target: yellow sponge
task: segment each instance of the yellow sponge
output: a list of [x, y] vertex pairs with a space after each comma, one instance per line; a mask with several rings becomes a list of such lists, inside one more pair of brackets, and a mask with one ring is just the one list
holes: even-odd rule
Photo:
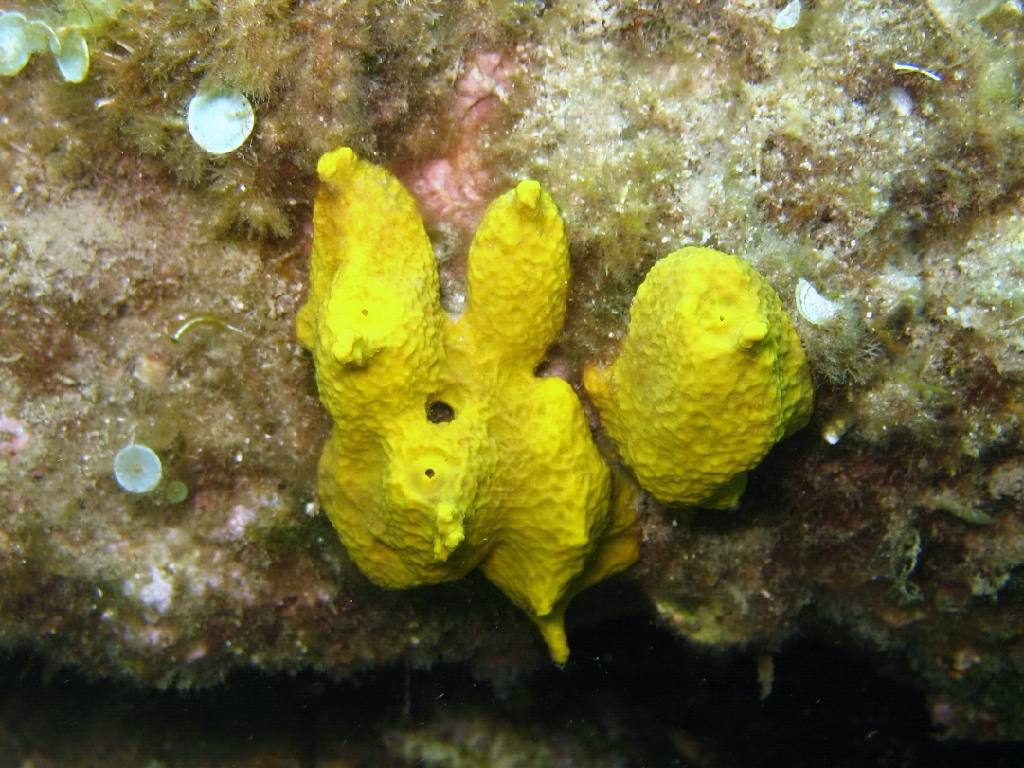
[[721, 509], [735, 506], [744, 490], [747, 472], [758, 464], [777, 441], [806, 425], [813, 408], [813, 389], [807, 363], [797, 335], [774, 290], [745, 260], [708, 248], [688, 247], [671, 254], [654, 266], [633, 299], [629, 328], [617, 360], [609, 367], [589, 367], [584, 374], [585, 387], [599, 409], [604, 426], [642, 486], [664, 503]]
[[467, 311], [453, 320], [441, 310], [435, 257], [413, 199], [393, 176], [343, 148], [324, 155], [317, 166], [322, 185], [315, 204], [309, 299], [297, 316], [297, 339], [314, 354], [319, 393], [335, 424], [320, 463], [319, 495], [325, 509], [355, 563], [375, 583], [395, 589], [456, 579], [477, 567], [535, 621], [559, 664], [568, 657], [563, 621], [567, 605], [579, 591], [636, 561], [638, 552], [634, 489], [615, 480], [593, 441], [580, 401], [570, 385], [560, 378], [538, 378], [534, 372], [563, 325], [570, 268], [562, 220], [552, 200], [536, 181], [524, 181], [489, 206], [468, 253]]

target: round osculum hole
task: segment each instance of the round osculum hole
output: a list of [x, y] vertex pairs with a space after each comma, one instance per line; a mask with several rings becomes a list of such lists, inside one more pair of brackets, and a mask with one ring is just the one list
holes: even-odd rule
[[447, 403], [440, 401], [435, 401], [428, 404], [427, 409], [427, 419], [432, 423], [441, 423], [453, 421], [455, 417], [454, 409]]

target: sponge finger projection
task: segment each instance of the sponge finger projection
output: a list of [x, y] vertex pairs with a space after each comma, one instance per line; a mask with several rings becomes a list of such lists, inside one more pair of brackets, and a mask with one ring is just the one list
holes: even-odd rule
[[355, 562], [375, 583], [394, 588], [458, 579], [477, 566], [535, 621], [558, 663], [569, 657], [563, 623], [566, 606], [578, 591], [631, 564], [638, 557], [631, 489], [612, 482], [610, 471], [592, 441], [580, 402], [568, 383], [558, 378], [537, 378], [533, 373], [563, 324], [569, 267], [562, 222], [552, 201], [536, 182], [525, 181], [489, 206], [469, 253], [467, 310], [454, 322], [441, 309], [435, 259], [413, 200], [395, 178], [343, 148], [322, 157], [317, 168], [323, 185], [315, 207], [310, 297], [297, 319], [299, 340], [314, 353], [320, 394], [335, 423], [320, 464], [319, 492], [325, 508]]

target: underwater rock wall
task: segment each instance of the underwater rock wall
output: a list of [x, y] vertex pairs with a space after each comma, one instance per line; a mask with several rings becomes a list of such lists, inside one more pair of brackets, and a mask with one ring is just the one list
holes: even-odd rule
[[[309, 360], [293, 340], [294, 314], [304, 299], [316, 157], [344, 144], [399, 174], [423, 207], [439, 262], [445, 308], [461, 305], [466, 246], [487, 201], [526, 176], [542, 182], [564, 215], [573, 269], [567, 324], [547, 363], [579, 390], [582, 366], [614, 357], [636, 288], [655, 260], [684, 245], [705, 245], [743, 256], [768, 279], [797, 323], [818, 388], [812, 426], [774, 451], [735, 512], [670, 511], [644, 500], [641, 564], [633, 573], [666, 626], [700, 644], [747, 647], [768, 655], [801, 630], [856, 641], [929, 690], [933, 720], [950, 736], [1024, 738], [1019, 567], [1024, 561], [1021, 383], [1024, 362], [1021, 84], [1024, 17], [1012, 2], [807, 2], [793, 27], [776, 24], [785, 2], [613, 0], [395, 3], [263, 0], [36, 3], [19, 0], [3, 7], [59, 28], [75, 4], [97, 19], [82, 25], [92, 58], [83, 83], [64, 82], [52, 57], [34, 56], [18, 74], [0, 80], [0, 497], [0, 643], [88, 671], [162, 685], [205, 685], [240, 667], [320, 668], [340, 677], [386, 661], [473, 658], [482, 673], [499, 677], [543, 661], [527, 621], [480, 579], [404, 593], [373, 588], [355, 569], [315, 504], [315, 464], [330, 426], [316, 399]], [[192, 97], [211, 88], [244, 95], [256, 113], [253, 133], [238, 151], [212, 156], [190, 138], [184, 115]], [[163, 462], [163, 482], [148, 496], [124, 492], [113, 478], [113, 456], [132, 441], [153, 447]], [[795, 290], [802, 277], [826, 303], [800, 313]]]

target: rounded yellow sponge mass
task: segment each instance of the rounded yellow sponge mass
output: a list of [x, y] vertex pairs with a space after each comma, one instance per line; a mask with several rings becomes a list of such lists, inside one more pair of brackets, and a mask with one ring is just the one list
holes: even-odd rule
[[758, 464], [776, 442], [806, 425], [813, 407], [813, 390], [806, 359], [797, 335], [774, 290], [745, 260], [709, 248], [687, 247], [671, 254], [653, 266], [632, 302], [629, 328], [617, 360], [608, 368], [592, 367], [585, 372], [585, 387], [599, 409], [604, 426], [642, 486], [664, 503], [721, 509], [735, 506], [744, 490], [747, 472]]

